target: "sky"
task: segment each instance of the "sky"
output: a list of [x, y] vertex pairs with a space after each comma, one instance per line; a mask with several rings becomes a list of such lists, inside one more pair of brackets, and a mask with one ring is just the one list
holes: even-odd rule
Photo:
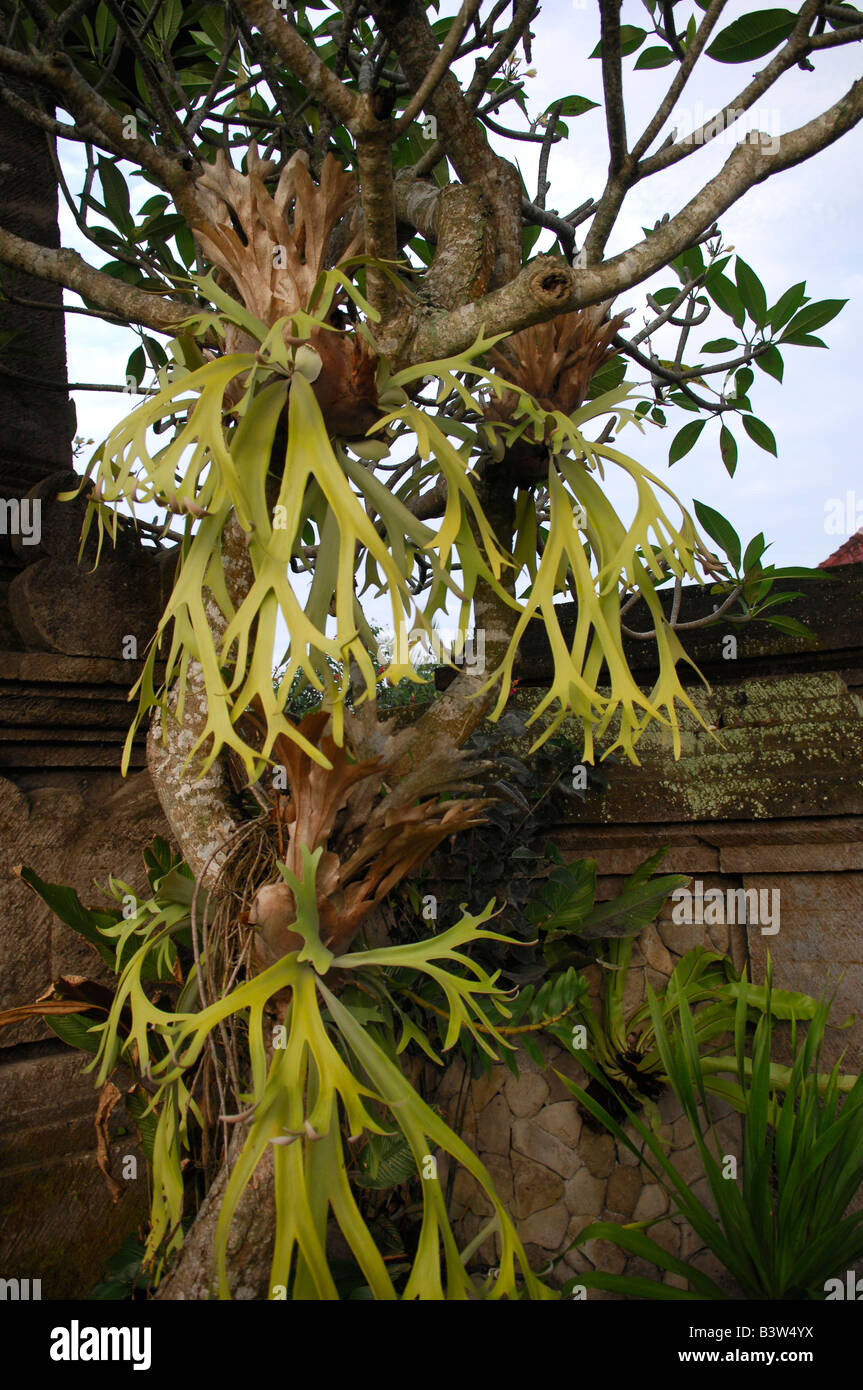
[[[673, 488], [687, 507], [698, 498], [728, 516], [745, 542], [761, 530], [772, 545], [767, 557], [778, 564], [818, 564], [863, 522], [863, 472], [856, 414], [863, 332], [863, 272], [859, 255], [863, 220], [863, 126], [813, 158], [753, 189], [719, 220], [726, 244], [734, 246], [763, 281], [771, 304], [791, 285], [804, 279], [811, 299], [848, 299], [843, 312], [820, 332], [830, 349], [787, 348], [783, 386], [758, 370], [751, 396], [754, 413], [770, 425], [777, 439], [778, 459], [759, 449], [736, 423], [739, 458], [734, 478], [728, 476], [718, 454], [718, 422], [711, 422], [690, 454], [668, 469], [668, 448], [675, 431], [694, 416], [670, 411], [668, 429], [623, 430], [619, 443]], [[703, 183], [717, 172], [747, 129], [757, 128], [774, 137], [807, 121], [836, 100], [861, 73], [863, 49], [859, 44], [815, 54], [815, 72], [793, 69], [725, 136], [640, 185], [628, 196], [606, 252], [611, 256], [642, 239], [642, 229], [685, 205]], [[572, 94], [601, 99], [601, 64], [587, 59], [598, 38], [598, 9], [593, 0], [546, 0], [535, 23], [531, 64], [537, 76], [527, 79], [528, 112], [534, 118], [560, 97]], [[563, 214], [602, 191], [608, 159], [603, 111], [599, 108], [568, 121], [570, 138], [551, 149], [549, 206]], [[122, 383], [126, 361], [137, 340], [130, 332], [72, 313], [66, 318], [69, 381]], [[762, 63], [721, 65], [703, 59], [668, 123], [683, 135], [736, 95]], [[635, 56], [624, 60], [628, 133], [638, 135], [660, 103], [674, 70], [633, 71]], [[128, 395], [77, 391], [78, 435], [98, 442], [129, 409]], [[623, 295], [614, 310], [634, 306], [630, 328], [642, 327], [645, 290], [674, 282], [668, 272]], [[535, 146], [492, 139], [501, 151], [518, 160], [530, 191], [535, 191]], [[61, 240], [99, 265], [100, 253], [83, 238], [61, 205]], [[79, 191], [82, 179], [79, 151], [67, 144], [61, 152], [72, 191]], [[647, 10], [635, 0], [623, 0], [622, 22], [648, 28]], [[694, 343], [726, 334], [731, 322], [716, 312]], [[626, 512], [631, 500], [624, 485], [609, 478], [611, 498]], [[731, 0], [718, 27], [755, 7]], [[443, 0], [442, 14], [459, 8]], [[139, 202], [153, 192], [144, 184]], [[837, 523], [839, 500], [846, 515]]]

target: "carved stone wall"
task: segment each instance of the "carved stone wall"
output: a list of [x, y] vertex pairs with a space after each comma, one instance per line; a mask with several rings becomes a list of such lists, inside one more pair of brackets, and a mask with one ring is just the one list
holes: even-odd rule
[[[696, 632], [692, 654], [712, 681], [712, 691], [691, 690], [707, 728], [686, 717], [681, 760], [672, 760], [668, 736], [654, 728], [639, 743], [640, 768], [618, 763], [608, 773], [608, 789], [592, 786], [566, 823], [543, 828], [568, 861], [589, 856], [597, 861], [599, 900], [615, 896], [627, 875], [662, 844], [670, 845], [661, 871], [689, 874], [708, 890], [768, 889], [780, 907], [779, 930], [763, 932], [758, 922], [708, 927], [671, 921], [671, 903], [638, 940], [628, 981], [627, 1010], [643, 999], [645, 982], [660, 990], [680, 957], [699, 944], [728, 954], [758, 982], [764, 981], [769, 951], [776, 986], [819, 995], [836, 990], [835, 1021], [857, 1014], [855, 1025], [832, 1033], [823, 1060], [830, 1064], [841, 1055], [848, 1071], [863, 1065], [863, 564], [836, 569], [830, 589], [808, 582], [793, 611], [818, 634], [810, 642], [755, 628], [739, 633], [737, 658], [726, 663], [719, 654], [723, 630]], [[554, 1069], [585, 1085], [570, 1055], [553, 1046], [544, 1070], [522, 1053], [519, 1081], [502, 1065], [470, 1085], [464, 1105], [462, 1064], [451, 1067], [436, 1094], [451, 1123], [463, 1116], [463, 1134], [493, 1174], [537, 1269], [549, 1265], [591, 1221], [643, 1221], [668, 1212], [666, 1193], [627, 1149], [588, 1127]], [[679, 1172], [709, 1207], [709, 1193], [690, 1129], [672, 1093], [660, 1099], [661, 1130]], [[659, 1271], [604, 1241], [593, 1241], [560, 1260], [550, 1278], [559, 1284], [590, 1267], [659, 1279]], [[694, 1263], [730, 1291], [733, 1285], [682, 1218], [670, 1214], [649, 1231], [664, 1249]], [[459, 1172], [453, 1189], [465, 1239], [477, 1236], [491, 1213], [470, 1175]], [[522, 658], [520, 694], [526, 706], [551, 673], [541, 644]], [[741, 1156], [740, 1119], [716, 1109], [724, 1152]], [[696, 616], [704, 597], [687, 593], [688, 616]], [[496, 1263], [493, 1239], [479, 1251], [489, 1265]], [[630, 653], [649, 684], [643, 651]], [[667, 1273], [665, 1283], [683, 1282]]]

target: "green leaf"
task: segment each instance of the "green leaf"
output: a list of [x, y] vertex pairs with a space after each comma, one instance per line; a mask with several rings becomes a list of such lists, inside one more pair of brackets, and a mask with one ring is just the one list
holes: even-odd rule
[[608, 902], [598, 904], [577, 928], [577, 935], [584, 939], [611, 938], [631, 936], [654, 920], [671, 892], [689, 882], [689, 875], [667, 875], [641, 883]]
[[606, 361], [594, 375], [591, 380], [587, 395], [587, 399], [594, 399], [614, 389], [621, 384], [626, 374], [627, 364], [626, 360], [621, 354]]
[[677, 297], [680, 292], [679, 287], [669, 286], [661, 289], [655, 292], [652, 297], [658, 304], [664, 307], [673, 301]]
[[99, 1035], [88, 1031], [102, 1021], [102, 1016], [95, 1012], [85, 1014], [45, 1015], [44, 1022], [67, 1045], [95, 1056], [99, 1048]]
[[767, 314], [767, 304], [766, 295], [762, 282], [752, 269], [738, 256], [736, 260], [735, 271], [735, 280], [744, 306], [757, 327], [762, 327], [766, 320]]
[[775, 330], [784, 326], [805, 301], [806, 282], [803, 281], [789, 288], [769, 311], [766, 323]]
[[112, 41], [116, 30], [116, 21], [111, 14], [103, 0], [101, 0], [96, 13], [94, 24], [94, 33], [100, 51], [103, 53], [108, 43]]
[[107, 214], [116, 227], [127, 237], [134, 232], [134, 222], [131, 216], [129, 193], [125, 179], [116, 164], [101, 155], [98, 160], [99, 172]]
[[706, 421], [701, 419], [687, 423], [677, 434], [671, 444], [669, 451], [669, 465], [674, 464], [691, 451], [705, 427]]
[[786, 616], [765, 616], [763, 621], [790, 635], [802, 637], [812, 637], [816, 635], [807, 627], [796, 619]]
[[748, 573], [760, 560], [766, 548], [765, 538], [763, 532], [753, 538], [747, 546], [743, 559], [742, 567], [743, 573]]
[[821, 328], [837, 316], [848, 301], [844, 300], [827, 300], [808, 304], [792, 318], [781, 338], [780, 343], [789, 340], [792, 335], [810, 334], [816, 329]]
[[[630, 25], [620, 25], [620, 32], [621, 54], [627, 56], [638, 49], [646, 37], [646, 31], [638, 27]], [[602, 56], [602, 46], [600, 41], [590, 55], [590, 58], [598, 58]]]
[[[522, 259], [525, 260], [529, 258], [534, 246], [542, 233], [542, 228], [538, 226], [525, 226], [522, 232]], [[425, 264], [430, 264], [430, 259]]]
[[417, 1175], [417, 1165], [409, 1144], [402, 1133], [390, 1135], [372, 1135], [363, 1150], [360, 1162], [361, 1174], [356, 1180], [359, 1187], [382, 1191], [409, 1181]]
[[565, 97], [559, 107], [559, 115], [566, 116], [577, 116], [597, 107], [599, 103], [578, 95], [572, 95]]
[[643, 861], [624, 882], [622, 890], [627, 891], [638, 887], [649, 880], [651, 876], [667, 854], [670, 844], [665, 844]]
[[675, 57], [672, 51], [664, 46], [655, 46], [642, 51], [634, 65], [635, 69], [654, 69], [664, 67], [675, 61]]
[[742, 547], [740, 539], [730, 522], [713, 508], [696, 500], [694, 506], [697, 518], [709, 537], [717, 543], [730, 560], [735, 570], [739, 572]]
[[682, 409], [692, 413], [699, 413], [699, 406], [683, 393], [683, 392], [670, 392], [668, 400]]
[[115, 948], [101, 933], [100, 927], [114, 927], [121, 917], [120, 910], [87, 909], [82, 905], [75, 890], [70, 887], [46, 883], [31, 869], [20, 865], [16, 871], [18, 877], [32, 889], [62, 921], [95, 948], [106, 964], [113, 970], [115, 962]]
[[573, 931], [588, 915], [594, 905], [596, 886], [596, 862], [590, 858], [552, 869], [533, 902], [528, 905], [526, 911], [529, 920], [542, 930]]
[[167, 365], [168, 361], [168, 357], [165, 350], [159, 342], [148, 335], [144, 335], [143, 340], [143, 345], [151, 364], [156, 371]]
[[721, 31], [706, 51], [715, 61], [725, 63], [743, 63], [762, 57], [780, 45], [793, 32], [798, 16], [790, 11], [783, 9], [773, 9], [747, 14], [734, 21]]
[[529, 1032], [521, 1035], [520, 1039], [521, 1045], [530, 1058], [540, 1067], [544, 1070], [547, 1064], [546, 1059], [540, 1047], [534, 1037]]
[[777, 457], [777, 448], [775, 438], [769, 427], [755, 416], [745, 414], [742, 418], [744, 427], [750, 438], [763, 449]]
[[705, 289], [710, 297], [721, 311], [731, 317], [737, 327], [742, 328], [745, 321], [746, 311], [739, 292], [734, 283], [722, 274], [709, 276], [705, 283]]
[[735, 392], [737, 398], [745, 398], [754, 380], [754, 373], [749, 367], [745, 367], [738, 370], [735, 374]]
[[720, 451], [723, 462], [729, 475], [733, 476], [736, 468], [738, 457], [738, 451], [736, 442], [730, 430], [723, 423], [720, 433]]
[[176, 227], [174, 234], [174, 240], [183, 263], [188, 270], [195, 265], [196, 253], [193, 235], [187, 225], [184, 223]]
[[146, 370], [146, 356], [143, 346], [138, 346], [130, 355], [127, 362], [125, 370], [125, 375], [126, 379], [132, 378], [137, 386], [140, 386]]
[[775, 346], [771, 345], [753, 359], [758, 367], [766, 373], [780, 382], [782, 382], [784, 371], [784, 361], [780, 352]]
[[737, 342], [729, 338], [718, 338], [704, 344], [701, 351], [708, 353], [724, 353], [735, 350], [738, 346]]
[[806, 334], [797, 334], [789, 337], [784, 337], [781, 341], [793, 346], [804, 346], [817, 347], [826, 349], [827, 345], [822, 339], [814, 335]]

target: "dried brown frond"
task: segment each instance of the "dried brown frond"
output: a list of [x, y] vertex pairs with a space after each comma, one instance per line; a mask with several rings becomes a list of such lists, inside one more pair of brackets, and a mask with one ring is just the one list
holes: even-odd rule
[[[377, 726], [379, 753], [369, 759], [352, 760], [347, 748], [334, 743], [326, 713], [316, 712], [305, 717], [298, 727], [302, 737], [324, 751], [332, 767], [325, 769], [311, 759], [296, 741], [281, 738], [273, 750], [274, 761], [284, 766], [288, 795], [273, 794], [273, 818], [283, 845], [283, 862], [300, 878], [303, 872], [302, 848], [323, 850], [317, 870], [317, 892], [322, 941], [338, 955], [345, 951], [368, 915], [404, 877], [418, 869], [445, 838], [480, 822], [484, 800], [464, 797], [465, 790], [476, 790], [467, 780], [477, 772], [476, 764], [460, 751], [441, 755], [434, 768], [424, 767], [399, 778], [388, 776], [400, 759], [409, 730], [397, 732], [391, 722]], [[298, 947], [299, 939], [289, 930], [295, 918], [295, 902], [289, 886], [280, 880], [258, 888], [248, 918], [257, 929], [259, 964], [265, 964]], [[441, 800], [444, 789], [463, 793], [458, 800]]]
[[[545, 410], [573, 414], [586, 400], [591, 381], [597, 372], [616, 352], [612, 340], [625, 321], [625, 314], [607, 318], [610, 301], [564, 314], [513, 335], [489, 352], [489, 361], [498, 375], [530, 393]], [[529, 484], [544, 476], [547, 465], [547, 454], [541, 443], [522, 438], [509, 452], [507, 459], [517, 482]], [[515, 392], [505, 392], [500, 399], [493, 399], [485, 408], [486, 419], [511, 421], [519, 400]]]
[[[357, 182], [330, 154], [324, 160], [319, 184], [315, 184], [308, 170], [308, 155], [298, 150], [284, 166], [272, 196], [264, 183], [275, 171], [273, 162], [260, 160], [255, 143], [249, 147], [246, 175], [236, 170], [224, 150], [218, 150], [215, 163], [197, 180], [208, 219], [195, 230], [207, 257], [229, 275], [247, 309], [268, 325], [307, 307], [319, 276], [324, 269], [331, 235], [337, 223], [357, 207]], [[361, 249], [362, 235], [356, 228], [343, 256], [351, 256]]]
[[[318, 185], [310, 176], [306, 152], [297, 151], [283, 168], [272, 196], [264, 181], [275, 173], [274, 163], [260, 159], [254, 143], [249, 149], [246, 175], [236, 170], [224, 150], [218, 150], [216, 161], [197, 181], [208, 219], [195, 229], [202, 248], [250, 313], [269, 326], [309, 306], [319, 276], [327, 267], [331, 238], [338, 223], [348, 219], [348, 241], [339, 254], [344, 261], [362, 250], [356, 179], [330, 154], [324, 159]], [[331, 433], [351, 438], [365, 433], [378, 417], [376, 380], [377, 355], [362, 335], [314, 328], [310, 340], [323, 365], [313, 388]], [[226, 351], [254, 351], [254, 341], [241, 328], [227, 325]], [[329, 318], [333, 328], [344, 326], [337, 307]]]
[[[513, 335], [489, 352], [489, 361], [500, 376], [527, 391], [547, 410], [556, 410], [569, 416], [584, 403], [592, 379], [601, 366], [616, 352], [612, 341], [626, 319], [624, 315], [607, 318], [610, 301], [564, 314]], [[509, 419], [517, 400], [515, 393], [506, 393], [500, 402], [494, 402], [488, 413], [494, 418]]]

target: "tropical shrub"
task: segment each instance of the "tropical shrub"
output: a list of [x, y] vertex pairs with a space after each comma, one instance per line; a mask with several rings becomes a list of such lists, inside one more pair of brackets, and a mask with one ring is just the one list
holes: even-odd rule
[[[665, 1188], [675, 1208], [734, 1279], [740, 1298], [770, 1300], [823, 1299], [826, 1281], [843, 1273], [863, 1257], [863, 1211], [847, 1211], [860, 1186], [863, 1145], [863, 1075], [842, 1075], [838, 1060], [829, 1072], [821, 1072], [820, 1063], [830, 1011], [829, 1001], [773, 991], [771, 973], [764, 987], [738, 982], [733, 1018], [734, 1055], [704, 1059], [697, 1018], [684, 991], [677, 991], [671, 1018], [649, 989], [648, 1005], [658, 1058], [690, 1125], [711, 1194], [713, 1211], [700, 1201], [679, 1174], [659, 1138], [622, 1099], [632, 1128], [644, 1143], [644, 1157], [625, 1128], [596, 1099], [565, 1077], [561, 1078], [586, 1109], [636, 1155]], [[638, 1277], [589, 1271], [570, 1281], [569, 1291], [578, 1284], [638, 1297], [665, 1299], [728, 1299], [728, 1292], [694, 1264], [673, 1257], [647, 1234], [651, 1221], [619, 1225], [595, 1222], [579, 1234], [575, 1248], [597, 1237], [688, 1281], [683, 1289]], [[711, 1116], [711, 1094], [731, 1100], [742, 1116], [742, 1148], [739, 1156], [723, 1153]], [[792, 1061], [789, 1067], [772, 1060], [777, 1018], [790, 1020]], [[751, 1029], [754, 998], [759, 1016]]]

